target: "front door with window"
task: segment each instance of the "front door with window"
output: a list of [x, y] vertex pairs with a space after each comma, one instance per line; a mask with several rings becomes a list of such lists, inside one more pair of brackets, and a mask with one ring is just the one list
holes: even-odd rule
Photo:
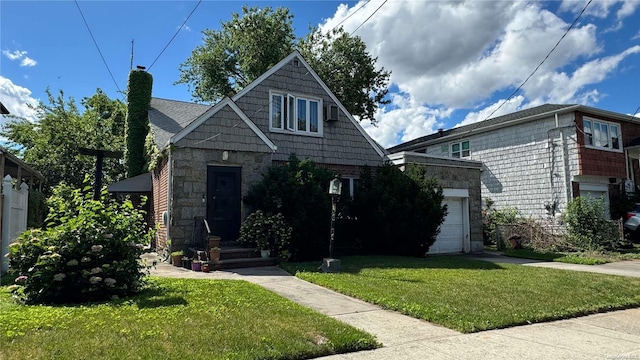
[[239, 232], [241, 217], [241, 167], [208, 166], [207, 171], [207, 218], [212, 234], [221, 236], [222, 241], [233, 241], [237, 240]]

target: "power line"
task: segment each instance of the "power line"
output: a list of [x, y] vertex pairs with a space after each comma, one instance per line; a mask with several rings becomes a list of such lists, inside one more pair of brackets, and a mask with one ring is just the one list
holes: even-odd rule
[[636, 117], [634, 116], [640, 112], [640, 105], [633, 114], [632, 117]]
[[366, 19], [350, 34], [351, 36], [363, 25], [374, 15], [375, 15], [380, 8], [386, 4], [388, 0], [385, 0], [370, 16]]
[[508, 98], [504, 100], [501, 104], [488, 115], [483, 121], [488, 119], [512, 98], [516, 95], [519, 91], [546, 61], [559, 45], [560, 43], [574, 26], [586, 10], [593, 0], [589, 0], [582, 10], [562, 36], [539, 64]]
[[353, 12], [346, 17], [335, 26], [334, 26], [330, 32], [334, 30], [339, 27], [347, 20], [356, 13], [367, 5], [371, 0], [367, 0], [358, 8]]
[[199, 0], [191, 12], [184, 21], [173, 36], [169, 41], [151, 64], [147, 70], [151, 70], [152, 67], [168, 47], [176, 37], [196, 10], [202, 2], [202, 0]]
[[85, 17], [79, 5], [77, 0], [74, 0], [75, 4], [77, 7], [80, 14], [97, 50], [109, 74], [117, 89], [120, 94], [122, 94], [122, 92], [117, 83], [104, 57], [91, 30]]

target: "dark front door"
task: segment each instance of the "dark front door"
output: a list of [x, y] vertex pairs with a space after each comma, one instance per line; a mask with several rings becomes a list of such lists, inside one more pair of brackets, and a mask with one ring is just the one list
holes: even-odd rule
[[222, 241], [236, 241], [239, 233], [241, 214], [241, 167], [208, 166], [207, 171], [207, 220], [210, 226], [212, 234], [221, 236]]

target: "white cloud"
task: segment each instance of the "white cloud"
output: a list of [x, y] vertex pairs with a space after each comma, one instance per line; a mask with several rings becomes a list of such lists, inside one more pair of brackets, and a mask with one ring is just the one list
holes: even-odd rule
[[11, 61], [20, 60], [20, 66], [23, 67], [32, 67], [36, 65], [37, 61], [25, 55], [28, 53], [26, 51], [14, 50], [16, 51], [3, 50], [2, 53], [3, 54]]
[[[37, 121], [37, 112], [31, 108], [26, 104], [30, 104], [34, 107], [38, 105], [38, 100], [32, 97], [31, 96], [32, 92], [26, 88], [13, 83], [10, 79], [0, 76], [0, 98], [4, 106], [9, 110], [11, 115], [24, 118], [30, 121]], [[4, 117], [0, 117], [3, 125], [8, 120]]]
[[16, 50], [12, 52], [8, 50], [3, 50], [2, 53], [9, 59], [13, 61], [13, 60], [17, 60], [23, 57], [26, 53], [26, 51], [22, 51]]
[[[351, 7], [342, 4], [337, 7], [335, 15], [319, 25], [325, 32], [344, 20], [342, 25], [348, 33], [361, 26], [356, 33], [367, 45], [368, 52], [379, 59], [377, 65], [392, 71], [391, 85], [398, 88], [403, 95], [394, 99], [394, 106], [382, 109], [377, 113], [378, 127], [364, 126], [371, 136], [385, 146], [391, 145], [433, 132], [457, 109], [474, 109], [459, 125], [482, 120], [502, 102], [493, 98], [499, 92], [503, 98], [517, 88], [541, 62], [567, 30], [572, 19], [566, 20], [544, 8], [546, 2], [530, 1], [429, 1], [389, 1], [371, 16], [384, 0], [372, 0], [356, 12], [366, 2], [362, 0]], [[602, 56], [606, 45], [598, 39], [598, 28], [584, 17], [564, 38], [560, 44], [518, 94], [501, 108], [494, 116], [549, 102], [594, 103], [605, 95], [593, 86], [612, 74], [623, 59], [638, 52], [633, 47], [617, 55]], [[618, 19], [609, 20], [611, 30], [620, 25], [620, 20], [634, 12], [640, 5], [640, 1], [633, 1], [633, 5], [613, 0], [593, 1], [589, 9], [591, 16], [604, 17], [615, 12]], [[560, 6], [563, 11], [581, 11], [586, 1], [567, 1]]]
[[21, 61], [20, 66], [23, 67], [32, 67], [36, 65], [37, 63], [37, 61], [25, 56]]
[[439, 118], [445, 118], [451, 115], [451, 109], [430, 108], [426, 106], [416, 103], [414, 99], [409, 95], [395, 94], [392, 97], [392, 103], [383, 109], [379, 109], [376, 115], [377, 122], [376, 127], [367, 121], [360, 123], [370, 136], [371, 136], [384, 147], [389, 147], [399, 143], [432, 133], [444, 125], [436, 120]]

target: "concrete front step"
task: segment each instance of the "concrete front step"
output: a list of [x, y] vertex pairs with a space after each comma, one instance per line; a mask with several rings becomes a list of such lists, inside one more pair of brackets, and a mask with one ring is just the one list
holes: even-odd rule
[[220, 270], [224, 269], [243, 268], [253, 267], [272, 266], [276, 264], [276, 259], [271, 257], [267, 258], [255, 257], [253, 258], [245, 258], [223, 259], [216, 262], [210, 262], [211, 269]]
[[252, 258], [260, 256], [260, 252], [255, 248], [230, 247], [223, 247], [220, 252], [220, 260], [241, 259]]

